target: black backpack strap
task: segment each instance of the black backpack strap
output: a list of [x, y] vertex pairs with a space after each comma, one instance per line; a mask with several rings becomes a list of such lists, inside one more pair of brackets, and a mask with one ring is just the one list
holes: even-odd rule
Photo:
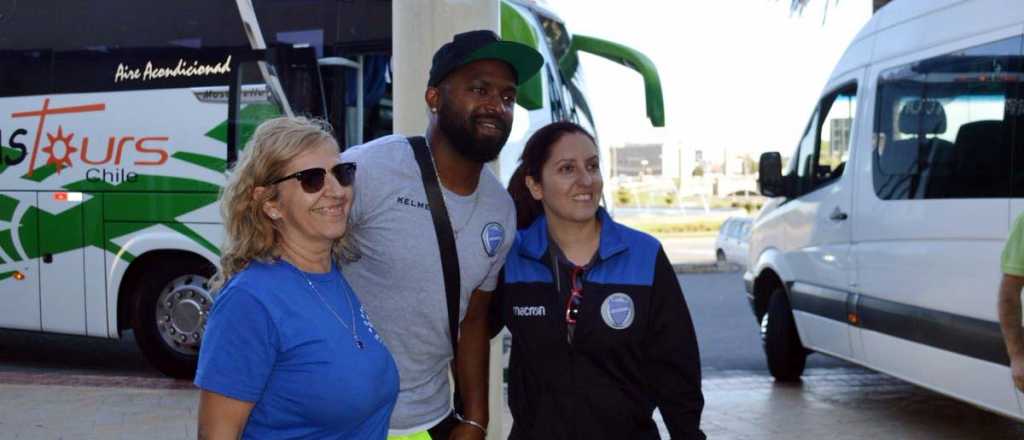
[[447, 302], [447, 306], [453, 355], [457, 354], [457, 343], [459, 331], [458, 317], [460, 302], [460, 277], [457, 251], [452, 227], [436, 173], [431, 153], [423, 137], [418, 136], [408, 138], [421, 172], [425, 192], [432, 216], [440, 252]]

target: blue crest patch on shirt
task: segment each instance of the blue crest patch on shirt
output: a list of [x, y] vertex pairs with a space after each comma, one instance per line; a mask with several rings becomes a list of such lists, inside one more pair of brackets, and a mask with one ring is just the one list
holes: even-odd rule
[[614, 293], [606, 298], [602, 304], [601, 311], [604, 322], [610, 327], [614, 329], [621, 330], [629, 327], [633, 323], [635, 312], [635, 307], [632, 298], [624, 293]]
[[503, 226], [496, 222], [490, 222], [483, 227], [481, 235], [483, 247], [485, 251], [490, 257], [494, 257], [504, 240], [505, 230]]

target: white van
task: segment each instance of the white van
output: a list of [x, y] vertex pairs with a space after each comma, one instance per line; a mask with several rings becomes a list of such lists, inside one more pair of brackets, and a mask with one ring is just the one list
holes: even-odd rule
[[823, 91], [795, 153], [783, 171], [779, 153], [762, 154], [760, 184], [764, 195], [775, 197], [754, 222], [750, 246], [750, 266], [744, 275], [753, 311], [761, 326], [769, 369], [778, 380], [797, 380], [809, 350], [845, 359], [1020, 420], [1024, 397], [1014, 389], [997, 318], [996, 303], [1001, 251], [1013, 218], [1024, 209], [1024, 30], [1024, 6], [1017, 0], [900, 0], [880, 9], [847, 49]]

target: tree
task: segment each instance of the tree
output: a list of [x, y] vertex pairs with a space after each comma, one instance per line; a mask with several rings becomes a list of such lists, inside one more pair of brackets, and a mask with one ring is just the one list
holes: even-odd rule
[[[811, 0], [791, 0], [791, 11], [798, 14], [802, 14], [803, 9]], [[873, 7], [873, 11], [876, 12], [881, 8], [893, 0], [871, 0]], [[828, 7], [828, 1], [830, 0], [826, 0], [825, 14], [827, 15]], [[836, 3], [840, 0], [832, 0]]]

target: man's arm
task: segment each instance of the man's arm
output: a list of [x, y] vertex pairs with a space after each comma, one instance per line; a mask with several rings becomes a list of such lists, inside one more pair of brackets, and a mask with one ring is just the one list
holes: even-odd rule
[[1024, 335], [1022, 335], [1021, 290], [1024, 285], [1024, 277], [1004, 274], [1001, 283], [999, 291], [998, 310], [1000, 324], [1011, 363], [1011, 370], [1014, 383], [1018, 390], [1024, 391]]
[[[459, 386], [459, 391], [463, 403], [464, 419], [475, 422], [486, 428], [489, 420], [488, 403], [489, 337], [489, 306], [491, 299], [491, 292], [475, 290], [471, 296], [466, 314], [461, 323], [455, 365], [455, 373]], [[482, 439], [486, 435], [484, 430], [467, 423], [461, 423], [453, 431], [451, 439]]]

